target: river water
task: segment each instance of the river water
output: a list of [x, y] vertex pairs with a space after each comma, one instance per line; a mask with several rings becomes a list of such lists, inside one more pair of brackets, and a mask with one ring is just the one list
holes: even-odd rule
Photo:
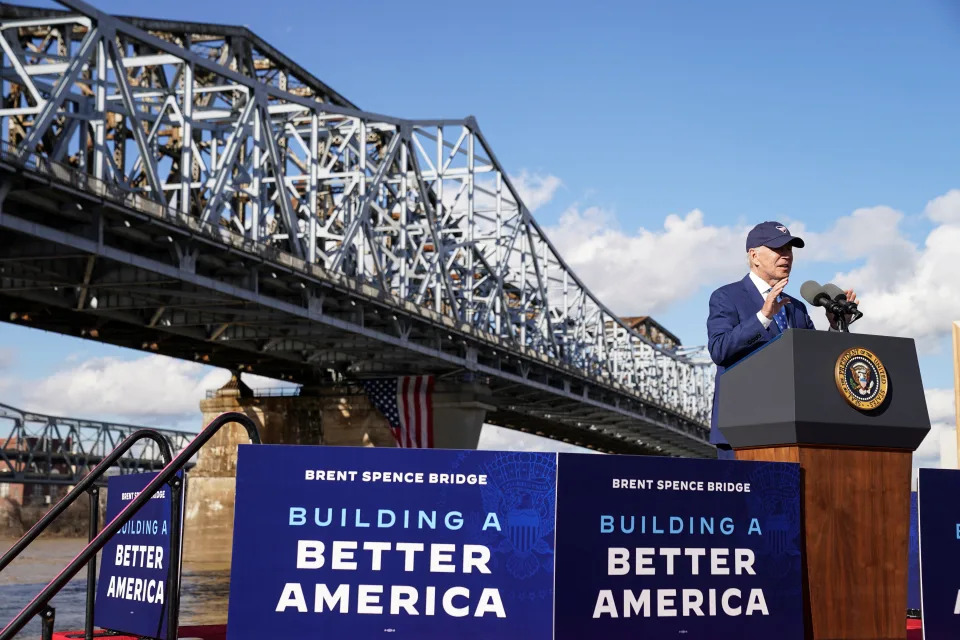
[[[14, 562], [0, 574], [0, 629], [13, 619], [53, 577], [71, 561], [86, 543], [85, 539], [41, 539], [35, 542]], [[229, 570], [222, 563], [205, 560], [201, 552], [184, 559], [182, 577], [180, 625], [225, 624], [229, 586]], [[86, 592], [86, 569], [82, 569], [77, 575], [51, 602], [55, 610], [55, 631], [83, 629]], [[38, 640], [41, 632], [39, 620], [35, 618], [15, 639], [20, 640]], [[0, 553], [10, 548], [15, 540], [0, 538]]]

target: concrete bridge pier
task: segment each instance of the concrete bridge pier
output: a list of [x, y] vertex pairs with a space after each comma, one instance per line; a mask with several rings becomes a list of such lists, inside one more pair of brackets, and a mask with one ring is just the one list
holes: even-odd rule
[[434, 420], [434, 447], [448, 449], [476, 449], [487, 412], [494, 409], [489, 388], [478, 382], [445, 382], [441, 380], [436, 383], [433, 396]]
[[[256, 395], [236, 374], [230, 381], [200, 403], [204, 426], [221, 413], [234, 411], [246, 414], [258, 425], [264, 444], [397, 447], [396, 441], [385, 417], [372, 405], [360, 386], [327, 385], [315, 387], [302, 387], [298, 395]], [[229, 568], [232, 545], [237, 445], [249, 442], [245, 430], [237, 425], [228, 425], [219, 431], [200, 451], [196, 465], [190, 473], [186, 505], [184, 555], [189, 561], [204, 563], [204, 568], [213, 570]], [[434, 389], [434, 448], [476, 449], [487, 411], [492, 409], [489, 389], [481, 383], [466, 383], [438, 380]]]

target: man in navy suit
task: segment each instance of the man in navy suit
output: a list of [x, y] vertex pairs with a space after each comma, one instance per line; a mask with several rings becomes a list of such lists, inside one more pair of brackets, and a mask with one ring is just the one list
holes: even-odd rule
[[[730, 366], [779, 335], [788, 328], [815, 329], [803, 303], [784, 292], [793, 264], [793, 249], [805, 247], [802, 238], [792, 236], [786, 226], [778, 222], [768, 221], [756, 225], [747, 236], [746, 247], [750, 271], [742, 280], [720, 287], [710, 296], [707, 328], [710, 354], [717, 367], [717, 371], [711, 421], [710, 442], [717, 446], [719, 459], [733, 459], [733, 453], [726, 440], [717, 428], [717, 399], [720, 375]], [[846, 292], [847, 299], [857, 303], [855, 293], [851, 290]], [[837, 329], [835, 319], [828, 313], [831, 329]]]

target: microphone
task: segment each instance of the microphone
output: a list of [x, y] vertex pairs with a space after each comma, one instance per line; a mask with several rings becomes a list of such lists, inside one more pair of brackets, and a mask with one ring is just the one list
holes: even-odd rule
[[847, 300], [845, 292], [839, 287], [832, 283], [825, 283], [822, 288], [830, 297], [841, 305], [847, 314], [852, 314], [851, 323], [864, 315], [859, 311], [857, 303]]
[[801, 295], [810, 305], [823, 307], [829, 312], [835, 314], [841, 314], [845, 311], [843, 305], [836, 301], [831, 296], [820, 284], [815, 281], [809, 280], [802, 284], [800, 290]]
[[838, 302], [845, 307], [849, 309], [849, 313], [855, 311], [857, 307], [857, 304], [847, 300], [845, 292], [838, 286], [832, 283], [827, 283], [822, 286], [823, 291], [829, 295], [834, 300]]

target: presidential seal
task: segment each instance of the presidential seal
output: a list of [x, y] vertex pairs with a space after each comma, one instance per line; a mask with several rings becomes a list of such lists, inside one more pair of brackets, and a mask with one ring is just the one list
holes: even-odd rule
[[871, 410], [881, 405], [885, 399], [888, 391], [889, 383], [886, 371], [881, 361], [871, 351], [861, 348], [852, 348], [843, 352], [837, 360], [835, 368], [835, 381], [840, 392], [851, 405], [862, 410]]

